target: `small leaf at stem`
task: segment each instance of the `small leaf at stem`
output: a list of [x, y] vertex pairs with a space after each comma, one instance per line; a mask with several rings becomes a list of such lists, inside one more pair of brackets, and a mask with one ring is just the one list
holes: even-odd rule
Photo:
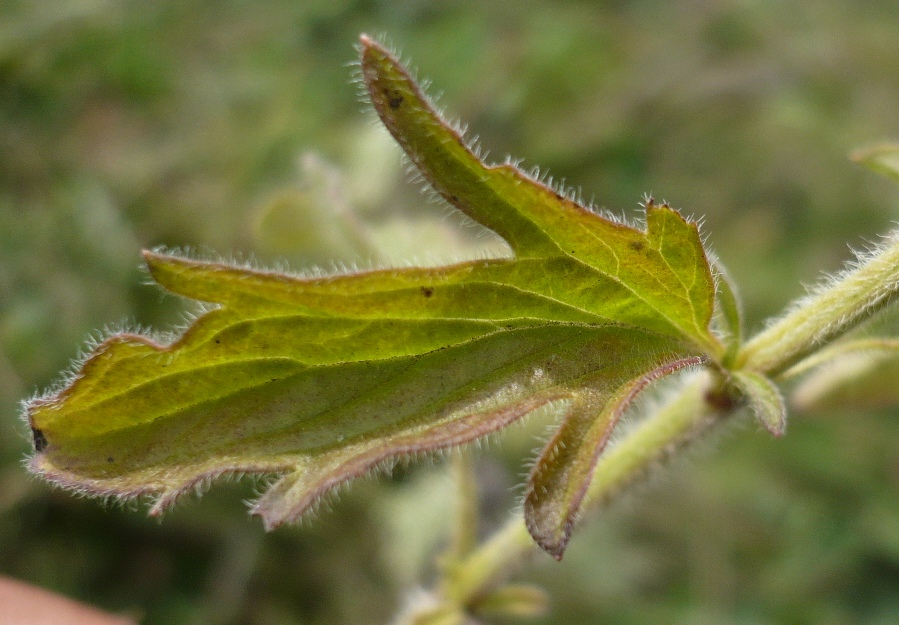
[[778, 387], [767, 377], [754, 371], [738, 370], [731, 372], [732, 382], [747, 400], [750, 408], [757, 419], [772, 435], [779, 437], [784, 434], [786, 425], [786, 406]]

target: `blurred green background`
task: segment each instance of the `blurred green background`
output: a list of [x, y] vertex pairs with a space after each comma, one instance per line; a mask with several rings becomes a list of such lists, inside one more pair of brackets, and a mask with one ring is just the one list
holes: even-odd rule
[[[241, 503], [260, 488], [251, 480], [217, 486], [201, 500], [184, 501], [159, 524], [141, 509], [80, 500], [29, 478], [20, 464], [30, 445], [17, 402], [50, 385], [98, 328], [127, 324], [166, 330], [183, 320], [184, 303], [148, 285], [138, 263], [141, 248], [164, 245], [255, 259], [268, 266], [285, 257], [293, 268], [358, 266], [415, 259], [425, 263], [474, 254], [497, 245], [410, 185], [398, 152], [360, 104], [349, 67], [358, 33], [386, 34], [434, 84], [450, 114], [466, 121], [491, 155], [524, 157], [614, 212], [634, 215], [645, 192], [704, 219], [704, 233], [741, 288], [750, 330], [844, 260], [899, 219], [899, 188], [847, 161], [850, 149], [899, 136], [899, 3], [891, 0], [625, 2], [425, 0], [392, 3], [373, 0], [238, 1], [2, 0], [0, 12], [0, 571], [115, 611], [140, 615], [144, 624], [387, 623], [412, 587], [433, 578], [431, 558], [441, 542], [452, 493], [441, 463], [433, 463], [354, 485], [339, 501], [303, 525], [266, 534]], [[582, 528], [561, 565], [539, 556], [519, 577], [546, 585], [553, 599], [551, 612], [537, 623], [890, 623], [899, 619], [899, 420], [896, 411], [794, 415], [785, 439], [774, 441], [751, 425], [734, 429]], [[542, 425], [509, 432], [479, 456], [487, 531], [516, 504], [521, 473]]]

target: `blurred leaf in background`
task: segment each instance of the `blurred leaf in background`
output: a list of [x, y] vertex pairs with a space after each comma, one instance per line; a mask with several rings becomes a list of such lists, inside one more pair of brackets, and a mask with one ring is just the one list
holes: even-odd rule
[[[386, 480], [358, 484], [327, 512], [304, 526], [264, 534], [239, 501], [255, 492], [252, 482], [212, 491], [201, 503], [185, 503], [158, 525], [139, 512], [105, 508], [48, 490], [25, 476], [20, 461], [29, 448], [16, 402], [49, 384], [94, 330], [117, 323], [165, 328], [181, 316], [182, 303], [142, 284], [139, 249], [164, 244], [274, 262], [353, 266], [414, 260], [431, 264], [478, 254], [496, 243], [406, 182], [396, 147], [361, 114], [347, 66], [359, 32], [386, 33], [443, 91], [442, 104], [463, 119], [495, 158], [524, 157], [614, 212], [630, 215], [647, 191], [706, 221], [704, 231], [741, 288], [752, 330], [824, 270], [836, 270], [854, 247], [886, 230], [899, 214], [897, 187], [848, 161], [849, 150], [899, 136], [899, 4], [891, 0], [826, 0], [815, 5], [769, 2], [523, 2], [330, 0], [241, 2], [86, 0], [9, 0], [0, 5], [0, 526], [0, 572], [115, 610], [143, 613], [145, 623], [387, 623], [411, 580], [427, 574], [427, 551], [440, 544], [441, 528], [417, 489], [439, 482], [440, 467], [415, 467]], [[663, 481], [587, 525], [562, 564], [539, 561], [522, 576], [548, 588], [552, 609], [538, 623], [894, 623], [899, 602], [899, 421], [894, 412], [833, 410], [801, 415], [781, 441], [750, 431], [735, 432], [699, 461], [682, 463]], [[510, 488], [543, 427], [537, 419], [482, 455], [480, 471], [490, 518], [499, 519], [517, 498]], [[313, 239], [284, 240], [309, 222], [337, 228]]]

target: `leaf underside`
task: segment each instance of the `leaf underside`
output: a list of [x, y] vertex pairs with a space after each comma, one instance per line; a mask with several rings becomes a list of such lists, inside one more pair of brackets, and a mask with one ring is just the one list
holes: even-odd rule
[[614, 371], [604, 372], [600, 386], [582, 389], [570, 402], [564, 421], [548, 442], [543, 452], [532, 469], [524, 504], [526, 524], [532, 536], [541, 547], [557, 559], [561, 559], [569, 539], [600, 455], [620, 417], [640, 391], [653, 381], [689, 366], [704, 363], [702, 356], [670, 361], [636, 378], [631, 370], [621, 368], [617, 377]]
[[603, 218], [510, 165], [488, 166], [475, 156], [456, 131], [439, 117], [405, 69], [381, 45], [362, 37], [362, 75], [382, 121], [436, 190], [454, 206], [506, 239], [515, 257], [464, 262], [436, 268], [386, 269], [309, 279], [146, 251], [145, 259], [153, 279], [171, 292], [217, 306], [196, 319], [180, 338], [165, 346], [133, 333], [113, 335], [97, 347], [64, 388], [30, 403], [27, 413], [37, 447], [31, 469], [58, 484], [97, 496], [155, 495], [157, 513], [186, 491], [222, 474], [250, 472], [281, 475], [252, 508], [270, 528], [299, 517], [335, 486], [400, 458], [458, 445], [489, 434], [553, 401], [568, 405], [561, 429], [537, 464], [532, 479], [530, 529], [544, 548], [560, 556], [581, 501], [566, 494], [566, 475], [584, 486], [616, 417], [651, 372], [721, 357], [723, 348], [709, 330], [715, 299], [714, 281], [696, 227], [667, 206], [647, 202], [644, 230]]

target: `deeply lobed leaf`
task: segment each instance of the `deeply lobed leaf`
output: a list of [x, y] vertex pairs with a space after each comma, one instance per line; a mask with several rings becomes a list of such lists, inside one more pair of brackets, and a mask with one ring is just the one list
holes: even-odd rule
[[722, 357], [724, 349], [709, 329], [715, 302], [714, 280], [695, 225], [666, 205], [647, 203], [645, 231], [605, 219], [509, 165], [486, 166], [436, 113], [404, 68], [381, 45], [362, 37], [362, 71], [370, 96], [382, 120], [438, 192], [462, 211], [505, 238], [516, 255], [512, 258], [472, 261], [436, 268], [388, 269], [318, 278], [304, 278], [149, 252], [144, 255], [153, 279], [171, 292], [215, 305], [169, 346], [130, 333], [110, 337], [88, 357], [73, 380], [55, 394], [33, 401], [27, 409], [37, 451], [32, 469], [59, 484], [97, 495], [156, 495], [155, 513], [192, 487], [220, 474], [251, 472], [283, 475], [253, 507], [269, 528], [298, 517], [334, 486], [402, 457], [462, 444], [497, 430], [550, 402], [566, 402], [568, 415], [535, 467], [526, 509], [530, 529], [543, 547], [560, 557], [607, 433], [636, 390], [657, 372]]

